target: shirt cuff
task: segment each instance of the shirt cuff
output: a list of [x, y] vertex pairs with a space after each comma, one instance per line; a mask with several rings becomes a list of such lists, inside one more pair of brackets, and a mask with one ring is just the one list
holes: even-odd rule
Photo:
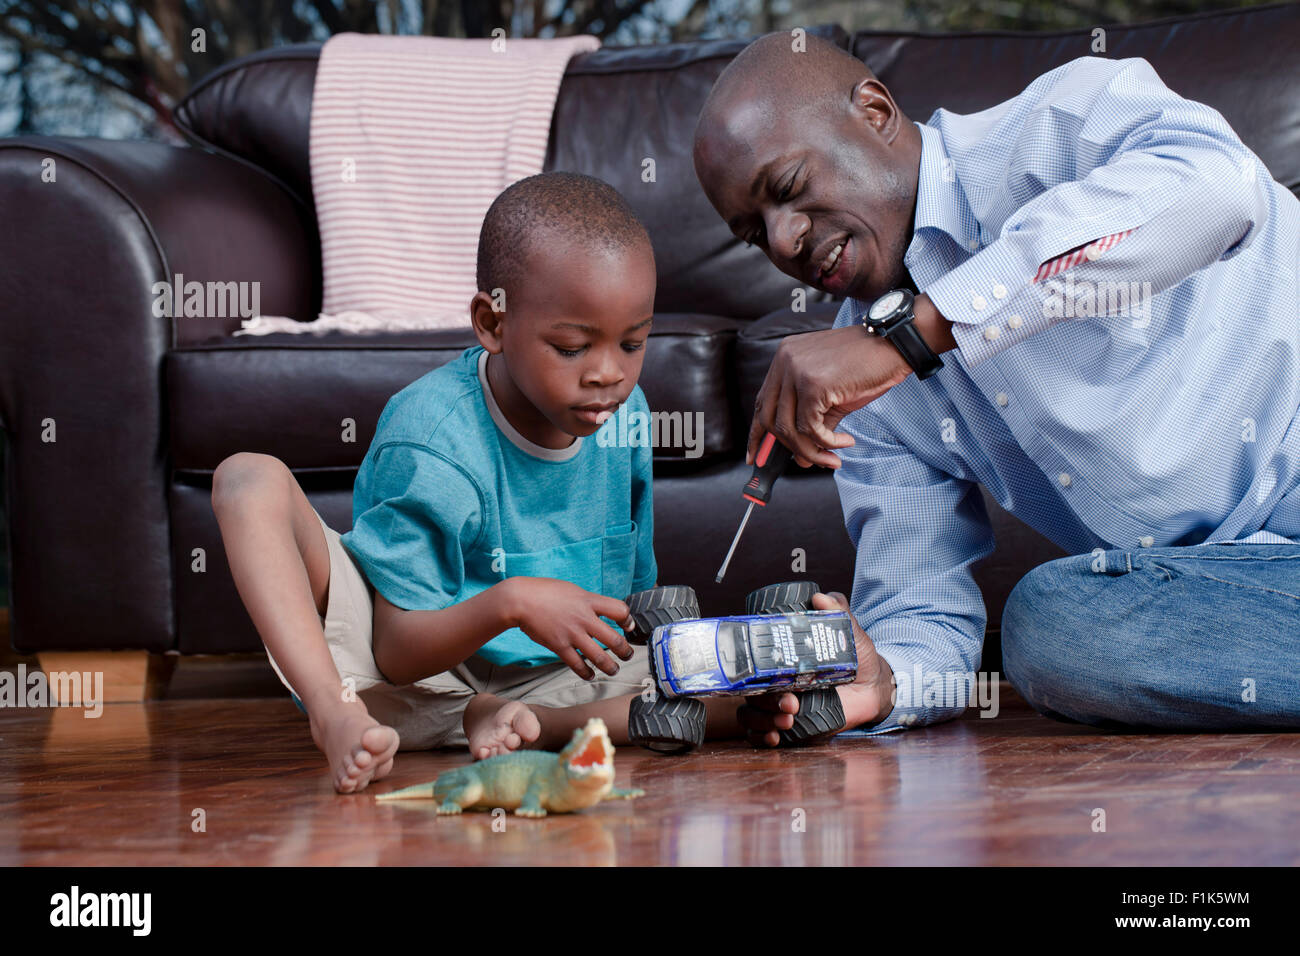
[[[894, 682], [894, 704], [888, 716], [876, 724], [864, 725], [845, 732], [855, 736], [874, 736], [900, 730], [918, 728], [958, 717], [968, 706], [971, 681], [978, 681], [979, 675], [970, 671], [964, 663], [955, 661], [943, 666], [937, 665], [932, 656], [916, 653], [914, 625], [901, 622], [887, 630], [883, 622], [872, 628], [871, 634], [877, 653], [891, 666]], [[933, 644], [937, 635], [928, 632], [925, 637], [927, 644]], [[954, 692], [959, 699], [945, 699]], [[896, 642], [891, 646], [891, 631]]]
[[1003, 237], [923, 290], [941, 315], [952, 324], [952, 334], [968, 367], [972, 367], [1060, 320], [1046, 315], [1044, 287], [1032, 283], [1041, 263], [1019, 243]]

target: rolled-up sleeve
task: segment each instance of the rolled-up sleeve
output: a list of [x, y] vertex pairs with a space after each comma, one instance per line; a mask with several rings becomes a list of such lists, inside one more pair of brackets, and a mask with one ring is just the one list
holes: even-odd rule
[[[1153, 296], [1220, 259], [1229, 258], [1247, 246], [1268, 217], [1267, 172], [1215, 109], [1170, 92], [1147, 62], [1138, 58], [1115, 61], [1089, 57], [1068, 64], [1040, 80], [1040, 95], [1016, 101], [1025, 127], [1012, 149], [1021, 182], [1047, 182], [1056, 184], [1027, 198], [1004, 220], [996, 240], [923, 290], [943, 316], [953, 323], [953, 335], [967, 365], [972, 367], [1064, 319], [1085, 314], [1062, 300], [1076, 290], [1090, 297], [1088, 317], [1126, 312], [1134, 299], [1129, 295], [1094, 296], [1094, 289], [1102, 284]], [[1087, 252], [1065, 276], [1035, 282], [1040, 266], [1078, 249]], [[1099, 309], [1095, 303], [1104, 298], [1110, 305]]]
[[964, 694], [959, 701], [944, 688], [966, 686], [978, 663], [987, 619], [982, 598], [969, 566], [993, 551], [994, 539], [978, 485], [941, 472], [919, 458], [887, 432], [868, 406], [845, 418], [840, 427], [855, 439], [855, 445], [839, 452], [843, 465], [835, 474], [848, 532], [857, 549], [851, 606], [854, 614], [896, 677], [896, 704], [887, 718], [869, 729], [872, 734], [935, 723], [957, 716], [967, 706]]

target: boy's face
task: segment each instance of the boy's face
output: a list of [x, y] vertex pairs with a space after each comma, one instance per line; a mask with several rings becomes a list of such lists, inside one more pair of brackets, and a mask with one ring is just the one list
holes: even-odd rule
[[[589, 436], [627, 400], [640, 375], [653, 312], [656, 278], [653, 254], [644, 244], [633, 249], [593, 251], [581, 244], [542, 239], [528, 255], [526, 272], [531, 278], [514, 291], [491, 334], [480, 327], [479, 338], [486, 349], [501, 356], [489, 363], [489, 381], [506, 417], [528, 439], [545, 447], [566, 447], [574, 436]], [[492, 371], [492, 364], [500, 362], [508, 374], [497, 378]]]

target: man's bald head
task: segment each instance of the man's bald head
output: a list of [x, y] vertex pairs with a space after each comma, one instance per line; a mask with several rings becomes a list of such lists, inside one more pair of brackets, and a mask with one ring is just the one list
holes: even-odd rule
[[700, 114], [692, 147], [696, 174], [710, 202], [736, 236], [762, 249], [779, 270], [827, 293], [867, 299], [907, 280], [902, 258], [910, 237], [920, 154], [920, 133], [895, 104], [889, 92], [859, 59], [822, 38], [804, 35], [798, 45], [788, 32], [763, 35], [740, 52], [718, 78]]
[[836, 107], [847, 108], [851, 92], [862, 79], [875, 76], [861, 60], [827, 40], [814, 35], [804, 35], [797, 50], [790, 32], [766, 34], [746, 46], [721, 73], [702, 108], [695, 132], [695, 154], [698, 165], [703, 140], [717, 140], [716, 145], [722, 149], [749, 148], [749, 142], [737, 138], [738, 128], [727, 120], [741, 111], [752, 111], [769, 127], [797, 114], [804, 122], [810, 117], [821, 119], [829, 116]]

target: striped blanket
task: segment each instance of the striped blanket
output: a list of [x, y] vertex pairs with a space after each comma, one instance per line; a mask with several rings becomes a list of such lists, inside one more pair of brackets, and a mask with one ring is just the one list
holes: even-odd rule
[[321, 316], [309, 323], [276, 316], [254, 316], [235, 335], [278, 332], [365, 331], [456, 328], [469, 326], [468, 304], [477, 290], [475, 267], [480, 225], [491, 202], [508, 185], [542, 171], [556, 96], [570, 56], [600, 47], [599, 38], [472, 40], [341, 33], [323, 46], [315, 84], [310, 126], [310, 164], [322, 249], [323, 299]]

